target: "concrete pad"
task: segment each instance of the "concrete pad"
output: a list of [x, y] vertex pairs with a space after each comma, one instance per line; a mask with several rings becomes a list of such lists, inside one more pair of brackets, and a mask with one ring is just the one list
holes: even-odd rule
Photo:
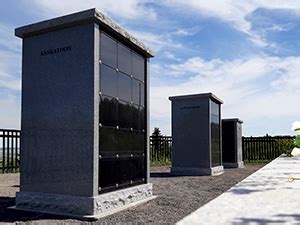
[[179, 225], [202, 224], [300, 224], [300, 180], [288, 181], [288, 177], [300, 178], [300, 157], [289, 157], [281, 156], [276, 159], [231, 188], [226, 192], [189, 215], [177, 223]]
[[202, 176], [207, 175], [212, 176], [216, 176], [220, 175], [224, 173], [224, 168], [221, 164], [221, 166], [217, 166], [208, 168], [195, 168], [177, 167], [171, 167], [171, 173], [172, 175], [189, 176]]

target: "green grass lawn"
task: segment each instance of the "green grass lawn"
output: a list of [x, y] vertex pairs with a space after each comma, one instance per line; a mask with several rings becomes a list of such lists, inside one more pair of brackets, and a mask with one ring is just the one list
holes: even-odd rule
[[150, 162], [150, 166], [152, 167], [159, 166], [171, 166], [171, 161], [152, 161], [154, 162]]
[[[2, 172], [7, 173], [12, 173], [19, 172], [19, 168], [13, 168], [5, 169], [3, 172], [3, 159], [1, 154], [0, 159], [0, 174], [4, 173]], [[15, 161], [15, 159], [12, 159], [9, 163], [9, 167], [13, 167], [18, 164]], [[5, 164], [7, 163], [6, 161]]]

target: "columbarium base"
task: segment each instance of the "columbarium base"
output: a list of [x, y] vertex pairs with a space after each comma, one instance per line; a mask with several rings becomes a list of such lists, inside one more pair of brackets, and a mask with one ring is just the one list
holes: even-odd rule
[[131, 206], [143, 203], [156, 197], [152, 195], [152, 184], [145, 184], [143, 185], [136, 186], [129, 188], [115, 191], [92, 197], [86, 197], [62, 195], [44, 193], [22, 192], [16, 192], [16, 205], [14, 209], [25, 211], [31, 211], [57, 215], [68, 216], [76, 218], [89, 219], [97, 219], [125, 209]]

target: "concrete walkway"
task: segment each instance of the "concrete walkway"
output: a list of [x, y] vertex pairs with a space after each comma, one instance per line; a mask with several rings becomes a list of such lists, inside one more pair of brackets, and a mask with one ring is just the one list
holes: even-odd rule
[[300, 224], [300, 180], [295, 180], [292, 182], [288, 182], [288, 177], [300, 178], [300, 157], [289, 157], [281, 156], [274, 160], [233, 187], [226, 192], [189, 215], [177, 223], [179, 225], [204, 224], [271, 224]]

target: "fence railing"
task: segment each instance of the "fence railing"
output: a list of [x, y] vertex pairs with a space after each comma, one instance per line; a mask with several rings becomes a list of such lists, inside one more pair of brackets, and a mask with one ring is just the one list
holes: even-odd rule
[[[266, 136], [262, 137], [242, 137], [243, 159], [245, 161], [268, 160], [273, 160], [283, 153], [289, 153], [293, 148], [294, 136]], [[11, 172], [19, 172], [20, 156], [20, 130], [16, 130], [0, 129], [0, 172], [4, 173]], [[172, 136], [150, 136], [150, 162], [171, 162], [172, 146]]]
[[272, 160], [276, 158], [282, 154], [282, 153], [286, 153], [289, 154], [293, 148], [294, 146], [294, 136], [265, 136], [263, 137], [244, 137], [242, 138], [243, 160], [246, 161], [268, 160]]
[[0, 172], [4, 173], [11, 172], [17, 172], [19, 171], [19, 167], [20, 145], [20, 130], [16, 130], [0, 129]]
[[[264, 160], [269, 161], [275, 159], [283, 153], [290, 153], [294, 146], [294, 136], [266, 136], [262, 137], [242, 137], [243, 160], [247, 162], [254, 161], [259, 161]], [[172, 145], [172, 136], [150, 136], [150, 162], [166, 162], [171, 161]]]
[[150, 161], [153, 162], [166, 162], [171, 161], [172, 143], [172, 137], [168, 136], [150, 136]]

